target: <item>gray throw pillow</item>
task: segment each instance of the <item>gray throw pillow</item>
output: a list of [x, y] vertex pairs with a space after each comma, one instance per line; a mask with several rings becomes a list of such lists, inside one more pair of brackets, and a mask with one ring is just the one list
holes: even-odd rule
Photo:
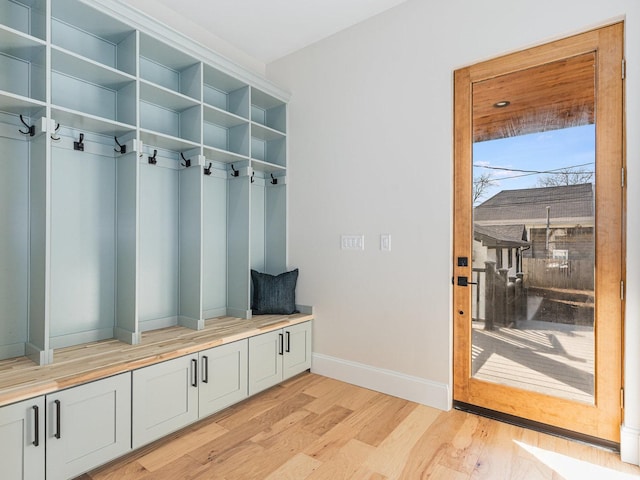
[[298, 269], [297, 269], [275, 276], [251, 270], [251, 275], [253, 286], [253, 291], [252, 312], [257, 315], [264, 314], [280, 314], [287, 315], [296, 313], [295, 300], [295, 292], [298, 275]]

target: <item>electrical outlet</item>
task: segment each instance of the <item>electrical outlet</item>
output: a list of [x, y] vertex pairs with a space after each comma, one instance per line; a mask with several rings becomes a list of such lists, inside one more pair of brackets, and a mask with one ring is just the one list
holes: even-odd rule
[[391, 235], [389, 234], [381, 234], [380, 237], [380, 250], [383, 251], [391, 251]]
[[364, 250], [364, 235], [341, 235], [341, 249], [346, 250]]

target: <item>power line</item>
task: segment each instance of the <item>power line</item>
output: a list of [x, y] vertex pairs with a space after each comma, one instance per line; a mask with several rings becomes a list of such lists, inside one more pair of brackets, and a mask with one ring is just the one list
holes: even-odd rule
[[[483, 168], [487, 169], [514, 172], [520, 172], [525, 173], [529, 175], [540, 174], [551, 174], [556, 173], [559, 171], [580, 167], [588, 165], [592, 165], [596, 162], [588, 162], [590, 163], [578, 164], [572, 166], [562, 167], [555, 169], [543, 171], [533, 170], [527, 170], [511, 168], [472, 164], [474, 168]], [[569, 173], [595, 173], [593, 172], [566, 172]], [[516, 177], [507, 177], [510, 178], [518, 178]], [[526, 176], [525, 174], [520, 176]]]

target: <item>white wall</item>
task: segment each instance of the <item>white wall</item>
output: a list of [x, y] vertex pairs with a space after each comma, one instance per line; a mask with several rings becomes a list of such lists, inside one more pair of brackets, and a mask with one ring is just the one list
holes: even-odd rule
[[[452, 72], [457, 68], [574, 33], [626, 17], [628, 169], [628, 252], [626, 350], [626, 417], [623, 432], [623, 458], [637, 463], [640, 426], [640, 267], [640, 219], [635, 208], [640, 202], [640, 136], [632, 132], [640, 131], [640, 3], [635, 0], [584, 1], [580, 0], [540, 0], [536, 3], [507, 0], [457, 0], [439, 1], [410, 0], [406, 3], [267, 66], [268, 77], [294, 93], [290, 105], [290, 265], [300, 268], [298, 303], [315, 305], [317, 314], [314, 330], [314, 370], [443, 408], [449, 407], [452, 361], [451, 282], [452, 180]], [[364, 233], [366, 251], [340, 251], [340, 235], [344, 233]], [[392, 252], [380, 252], [378, 234], [392, 233]]]
[[[174, 10], [163, 5], [154, 0], [115, 0], [137, 10], [176, 31], [203, 45], [229, 60], [245, 68], [261, 75], [265, 75], [265, 64], [242, 51], [216, 35], [212, 31], [201, 26], [178, 14], [179, 9]], [[100, 2], [105, 0], [96, 0]]]

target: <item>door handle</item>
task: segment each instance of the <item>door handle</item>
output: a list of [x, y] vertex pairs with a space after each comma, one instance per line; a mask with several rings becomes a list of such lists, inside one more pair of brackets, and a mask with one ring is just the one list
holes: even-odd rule
[[197, 359], [191, 359], [192, 373], [191, 371], [192, 377], [192, 381], [191, 385], [194, 387], [198, 387], [198, 371], [197, 373], [198, 367], [198, 363]]
[[284, 337], [282, 333], [279, 333], [279, 350], [278, 354], [281, 355], [285, 354], [284, 353]]
[[202, 376], [203, 374], [202, 381], [204, 383], [208, 383], [208, 357], [203, 355], [202, 360], [202, 369], [203, 371]]
[[57, 440], [61, 438], [61, 405], [60, 400], [54, 400], [56, 413], [56, 431], [54, 436]]
[[460, 286], [465, 286], [465, 287], [471, 284], [476, 285], [477, 285], [477, 282], [472, 282], [468, 280], [468, 277], [464, 276], [458, 276], [457, 279], [457, 285]]
[[35, 447], [39, 447], [39, 408], [37, 405], [33, 405], [35, 406], [32, 406], [34, 413], [34, 423], [35, 427], [34, 432], [34, 437], [35, 437], [32, 443]]

